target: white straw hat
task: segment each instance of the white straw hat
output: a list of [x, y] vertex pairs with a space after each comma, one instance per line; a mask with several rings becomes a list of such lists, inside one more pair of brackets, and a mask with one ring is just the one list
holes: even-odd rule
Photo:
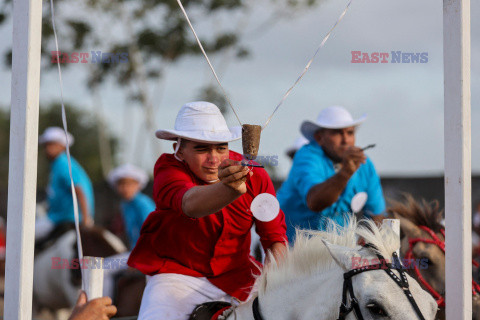
[[322, 128], [331, 129], [341, 129], [359, 125], [366, 120], [366, 114], [362, 115], [359, 119], [354, 120], [352, 116], [344, 107], [340, 106], [330, 106], [330, 107], [323, 109], [318, 116], [316, 122], [308, 121], [308, 120], [303, 122], [300, 130], [303, 136], [310, 141], [314, 140], [314, 133], [318, 130]]
[[[65, 133], [63, 129], [59, 127], [48, 127], [44, 132], [39, 138], [38, 140], [39, 144], [43, 144], [51, 142], [56, 142], [61, 144], [65, 146], [67, 145], [67, 139], [65, 135]], [[73, 146], [74, 140], [73, 136], [69, 133], [67, 133], [69, 146]]]
[[119, 166], [109, 172], [107, 179], [108, 183], [114, 188], [119, 179], [130, 178], [136, 180], [140, 185], [141, 190], [145, 187], [149, 180], [148, 176], [144, 170], [131, 164], [126, 164]]
[[217, 106], [211, 103], [202, 101], [192, 102], [183, 105], [177, 115], [175, 123], [174, 130], [159, 130], [155, 133], [157, 138], [168, 140], [176, 140], [182, 138], [198, 142], [217, 143], [224, 143], [233, 141], [241, 138], [241, 127], [236, 127], [228, 128], [224, 118]]

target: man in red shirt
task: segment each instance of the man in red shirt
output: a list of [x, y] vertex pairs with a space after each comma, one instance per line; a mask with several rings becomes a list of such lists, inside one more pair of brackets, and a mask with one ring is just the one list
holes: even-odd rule
[[241, 138], [241, 127], [229, 129], [218, 108], [213, 104], [206, 102], [192, 102], [183, 106], [176, 117], [175, 130], [158, 130], [155, 135], [161, 139], [174, 140], [174, 154], [162, 154], [155, 165], [153, 196], [157, 207], [143, 224], [140, 237], [130, 256], [128, 264], [149, 276], [143, 296], [139, 320], [151, 319], [186, 320], [197, 304], [217, 300], [230, 302], [248, 299], [255, 280], [254, 275], [259, 274], [261, 265], [250, 256], [250, 229], [254, 223], [265, 251], [270, 251], [275, 258], [281, 257], [286, 247], [286, 226], [282, 210], [272, 221], [264, 222], [255, 219], [250, 210], [250, 204], [256, 196], [262, 193], [275, 194], [272, 182], [264, 169], [258, 168], [249, 169], [240, 165], [242, 155], [229, 150], [227, 143]]

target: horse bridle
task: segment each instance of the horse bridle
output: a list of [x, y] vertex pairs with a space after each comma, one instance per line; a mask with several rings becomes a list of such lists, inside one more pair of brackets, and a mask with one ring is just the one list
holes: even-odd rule
[[[418, 316], [421, 320], [425, 320], [414, 298], [409, 289], [408, 281], [405, 273], [401, 266], [400, 261], [395, 251], [392, 255], [396, 267], [390, 263], [381, 263], [350, 270], [344, 274], [344, 278], [342, 298], [338, 320], [345, 320], [346, 317], [352, 310], [358, 320], [363, 320], [363, 318], [358, 301], [355, 296], [352, 283], [352, 278], [356, 275], [368, 271], [383, 269], [399, 286], [403, 291]], [[260, 312], [259, 307], [258, 297], [256, 297], [253, 302], [252, 307], [253, 315], [255, 320], [264, 320]], [[386, 261], [383, 256], [377, 253], [378, 260], [384, 262]], [[350, 297], [350, 307], [347, 306], [347, 292]], [[375, 247], [369, 243], [363, 246], [370, 249]], [[392, 269], [397, 270], [400, 274], [400, 278], [396, 276]]]
[[[392, 253], [394, 264], [387, 263], [383, 256], [378, 253], [376, 255], [381, 263], [350, 270], [344, 274], [344, 278], [342, 298], [338, 320], [344, 320], [349, 313], [353, 311], [358, 320], [362, 320], [364, 319], [362, 315], [359, 303], [355, 296], [352, 283], [352, 278], [357, 275], [364, 272], [369, 271], [383, 269], [392, 280], [401, 288], [415, 311], [421, 320], [425, 320], [414, 298], [409, 289], [408, 281], [405, 272], [401, 266], [400, 261], [396, 252]], [[392, 269], [396, 270], [400, 273], [400, 278], [396, 276]], [[350, 306], [347, 306], [347, 293], [350, 297]], [[371, 248], [375, 248], [370, 244], [367, 244], [363, 247]]]
[[[437, 245], [442, 251], [445, 255], [445, 241], [440, 239], [434, 231], [429, 228], [425, 226], [419, 226], [419, 228], [425, 231], [430, 235], [431, 239], [421, 238], [413, 238], [409, 239], [409, 249], [404, 257], [407, 259], [414, 259], [413, 252], [413, 246], [419, 242], [433, 244]], [[417, 264], [414, 264], [414, 270], [418, 280], [430, 293], [435, 299], [439, 307], [445, 307], [445, 298], [432, 287], [424, 278], [421, 274]], [[473, 280], [472, 281], [472, 293], [475, 295], [480, 292], [480, 285]], [[441, 229], [440, 231], [445, 240], [445, 230]], [[472, 260], [473, 264], [478, 267], [478, 263]]]

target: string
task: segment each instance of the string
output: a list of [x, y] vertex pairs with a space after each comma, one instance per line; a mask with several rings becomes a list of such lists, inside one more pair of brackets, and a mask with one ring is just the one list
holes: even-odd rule
[[[293, 89], [300, 81], [309, 69], [316, 56], [321, 48], [323, 47], [333, 31], [337, 26], [343, 18], [348, 10], [353, 0], [350, 0], [344, 10], [339, 17], [334, 25], [329, 31], [323, 39], [321, 43], [316, 50], [314, 54], [305, 67], [303, 71], [299, 76], [292, 86], [288, 89], [264, 125], [263, 124], [262, 131], [269, 124], [271, 120], [274, 115], [290, 94]], [[178, 3], [192, 31], [203, 54], [206, 59], [209, 66], [226, 99], [238, 120], [241, 126], [241, 122], [231, 103], [229, 98], [218, 77], [206, 53], [188, 16], [181, 2], [181, 0], [177, 0], [177, 4]]]
[[[80, 262], [83, 263], [83, 251], [79, 226], [79, 222], [78, 203], [76, 195], [75, 190], [73, 179], [71, 161], [69, 141], [68, 134], [68, 129], [63, 94], [63, 84], [61, 71], [58, 41], [56, 30], [53, 0], [50, 0], [52, 17], [52, 23], [54, 35], [56, 50], [58, 71], [59, 77], [60, 91], [62, 111], [62, 121], [66, 139], [66, 150], [68, 162], [69, 175], [70, 179], [71, 191], [73, 202], [76, 234], [77, 238], [77, 247], [79, 259]], [[83, 268], [80, 268], [82, 273], [82, 289], [85, 290], [86, 286], [84, 272]]]
[[308, 70], [320, 49], [322, 48], [330, 36], [332, 32], [343, 18], [348, 10], [353, 0], [350, 0], [344, 10], [341, 14], [334, 25], [326, 35], [316, 50], [314, 54], [307, 64], [303, 71], [292, 86], [289, 88], [280, 101], [269, 118], [268, 118], [266, 122], [262, 128], [262, 131], [268, 125], [274, 115], [280, 107], [290, 94], [293, 89], [299, 82], [303, 77]]
[[180, 0], [176, 0], [179, 5], [188, 23], [190, 28], [192, 31], [195, 38], [213, 74], [223, 93], [228, 103], [235, 115], [240, 125], [242, 125], [242, 124], [229, 98], [216, 73], [213, 66], [210, 61], [201, 43], [200, 39], [199, 39], [195, 30]]

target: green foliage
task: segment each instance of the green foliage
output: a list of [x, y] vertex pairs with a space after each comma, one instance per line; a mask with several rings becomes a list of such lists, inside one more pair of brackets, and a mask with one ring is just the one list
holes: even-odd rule
[[[87, 84], [92, 87], [102, 83], [109, 77], [128, 90], [128, 96], [136, 97], [140, 96], [138, 85], [132, 85], [138, 78], [138, 62], [134, 55], [141, 56], [148, 80], [160, 77], [165, 63], [171, 63], [189, 55], [197, 55], [201, 53], [176, 0], [141, 0], [137, 1], [87, 0], [81, 1], [86, 10], [78, 13], [77, 19], [63, 18], [63, 9], [69, 4], [59, 0], [55, 0], [55, 6], [57, 31], [61, 40], [61, 51], [71, 53], [75, 51], [87, 52], [98, 50], [107, 53], [128, 53], [128, 63], [100, 63], [95, 65]], [[272, 15], [277, 17], [278, 11], [291, 13], [306, 10], [321, 0], [274, 0], [263, 3], [252, 3], [245, 0], [183, 0], [182, 3], [191, 16], [194, 25], [200, 21], [215, 21], [215, 17], [219, 17], [226, 12], [248, 14], [257, 6], [268, 5], [272, 7]], [[199, 35], [206, 51], [210, 54], [222, 52], [227, 49], [234, 49], [236, 59], [246, 58], [249, 50], [241, 45], [241, 37], [243, 30], [230, 30], [226, 29]], [[51, 52], [55, 50], [50, 8], [43, 11], [42, 34], [42, 53], [44, 66], [50, 68], [55, 66], [51, 62]], [[5, 0], [0, 7], [0, 26], [11, 14], [12, 0]], [[101, 30], [98, 21], [99, 16], [108, 23], [108, 28], [115, 31], [119, 37], [109, 37], [109, 30]], [[11, 48], [5, 51], [5, 63], [11, 66]], [[87, 13], [93, 9], [96, 17]], [[63, 64], [64, 69], [70, 64]], [[49, 7], [48, 1], [44, 6]]]
[[9, 147], [9, 134], [10, 126], [9, 122], [10, 120], [9, 113], [2, 108], [0, 108], [0, 190], [6, 190], [8, 182], [8, 169]]
[[228, 112], [230, 108], [227, 101], [225, 97], [218, 87], [218, 86], [213, 85], [209, 85], [201, 89], [201, 91], [198, 100], [211, 102], [212, 103], [219, 107], [220, 111], [224, 114]]

